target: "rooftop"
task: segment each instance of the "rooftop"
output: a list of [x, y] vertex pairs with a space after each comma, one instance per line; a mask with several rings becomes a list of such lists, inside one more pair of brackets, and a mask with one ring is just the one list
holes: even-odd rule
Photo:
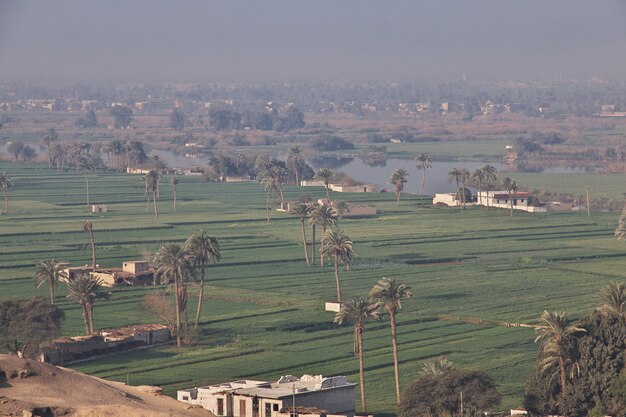
[[313, 391], [318, 391], [340, 387], [357, 385], [348, 382], [345, 376], [327, 377], [320, 375], [309, 375], [305, 374], [300, 378], [291, 375], [283, 376], [276, 382], [257, 381], [255, 380], [241, 380], [208, 386], [198, 388], [216, 393], [226, 391], [230, 391], [240, 395], [255, 396], [277, 399], [294, 395], [295, 388], [295, 395], [306, 393]]

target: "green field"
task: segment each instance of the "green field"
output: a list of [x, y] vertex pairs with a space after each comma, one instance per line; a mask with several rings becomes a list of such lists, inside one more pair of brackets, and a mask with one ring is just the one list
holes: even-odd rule
[[[270, 224], [264, 221], [264, 192], [259, 184], [201, 183], [198, 177], [181, 177], [178, 189], [178, 213], [172, 213], [171, 188], [163, 181], [158, 221], [147, 211], [140, 176], [99, 173], [91, 178], [92, 202], [109, 204], [110, 212], [96, 215], [86, 214], [84, 177], [74, 173], [51, 173], [41, 165], [2, 163], [0, 169], [14, 178], [15, 188], [9, 192], [10, 214], [0, 216], [0, 290], [1, 296], [47, 294], [46, 288], [35, 289], [32, 278], [35, 262], [52, 257], [80, 265], [91, 262], [88, 236], [82, 230], [82, 222], [88, 219], [93, 223], [100, 265], [117, 268], [123, 260], [139, 258], [146, 247], [154, 251], [165, 242], [182, 242], [200, 227], [221, 239], [222, 261], [210, 269], [198, 345], [186, 350], [169, 347], [112, 356], [74, 367], [81, 371], [111, 379], [162, 386], [169, 395], [181, 388], [242, 378], [274, 379], [284, 374], [310, 373], [348, 376], [351, 381], [358, 381], [358, 361], [352, 354], [352, 328], [332, 325], [333, 313], [323, 312], [323, 303], [336, 297], [332, 268], [306, 267], [300, 244], [300, 225], [295, 217], [274, 211]], [[533, 323], [544, 309], [564, 310], [580, 317], [596, 304], [595, 293], [605, 282], [626, 277], [626, 248], [612, 236], [618, 219], [615, 213], [592, 213], [529, 214], [516, 212], [512, 219], [506, 211], [422, 207], [419, 197], [406, 196], [397, 208], [392, 193], [344, 195], [336, 193], [332, 198], [377, 205], [379, 215], [340, 221], [340, 225], [354, 241], [358, 257], [350, 271], [342, 274], [344, 299], [366, 295], [376, 280], [386, 275], [411, 284], [415, 296], [405, 303], [398, 318], [402, 385], [417, 377], [423, 363], [444, 354], [459, 366], [487, 371], [496, 381], [504, 397], [502, 408], [520, 405], [525, 378], [535, 359], [532, 329], [473, 323], [480, 320]], [[369, 324], [365, 337], [366, 391], [370, 413], [393, 413], [395, 408], [389, 324], [385, 322]], [[97, 329], [155, 320], [136, 309], [139, 299], [154, 287], [114, 289], [111, 300], [96, 304], [95, 320]], [[84, 330], [79, 306], [68, 303], [61, 287], [57, 300], [66, 313], [63, 334], [78, 335]], [[323, 188], [287, 188], [287, 199], [294, 199], [304, 192], [316, 198], [324, 196]], [[553, 184], [579, 184], [583, 174], [565, 174]], [[619, 196], [621, 183], [615, 179], [603, 193]]]

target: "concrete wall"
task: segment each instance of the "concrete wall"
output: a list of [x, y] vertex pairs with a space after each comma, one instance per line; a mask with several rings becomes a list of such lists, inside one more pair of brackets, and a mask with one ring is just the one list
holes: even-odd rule
[[[301, 393], [296, 394], [296, 407], [313, 407], [325, 410], [335, 414], [341, 414], [354, 416], [355, 412], [356, 399], [355, 392], [356, 385], [350, 385], [348, 386], [338, 387], [331, 389]], [[284, 405], [288, 405], [292, 406], [292, 397], [282, 398]]]
[[96, 272], [91, 272], [90, 275], [95, 278], [99, 279], [102, 281], [102, 285], [108, 287], [112, 287], [116, 285], [115, 274], [116, 273]]
[[435, 194], [434, 198], [433, 199], [433, 204], [444, 204], [450, 206], [458, 206], [460, 205], [460, 201], [456, 199], [456, 193], [442, 193], [438, 194]]

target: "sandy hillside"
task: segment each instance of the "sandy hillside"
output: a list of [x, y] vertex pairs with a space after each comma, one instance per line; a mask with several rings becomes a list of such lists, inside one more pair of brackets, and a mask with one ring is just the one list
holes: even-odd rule
[[[8, 379], [0, 381], [0, 416], [18, 416], [29, 415], [28, 411], [40, 416], [94, 416], [131, 417], [202, 416], [209, 417], [214, 416], [206, 410], [194, 408], [166, 396], [147, 392], [147, 388], [127, 386], [121, 383], [108, 381], [83, 374], [70, 370], [30, 360], [22, 360], [14, 356], [0, 355], [0, 369], [6, 373]], [[17, 375], [25, 370], [32, 375], [21, 378]]]

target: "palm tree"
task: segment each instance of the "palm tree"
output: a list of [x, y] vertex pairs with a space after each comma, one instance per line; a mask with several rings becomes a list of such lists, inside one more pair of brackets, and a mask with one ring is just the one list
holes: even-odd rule
[[68, 294], [67, 297], [69, 300], [80, 304], [83, 314], [86, 329], [86, 333], [90, 335], [94, 333], [93, 314], [93, 308], [96, 299], [108, 299], [111, 295], [103, 290], [101, 280], [93, 277], [87, 273], [79, 273], [72, 279], [67, 281]]
[[442, 375], [449, 370], [453, 368], [453, 363], [444, 356], [440, 356], [436, 361], [425, 362], [420, 373], [422, 375], [429, 375], [438, 376]]
[[161, 174], [155, 170], [151, 170], [143, 176], [143, 180], [145, 185], [145, 189], [148, 194], [152, 192], [154, 209], [155, 218], [158, 219], [157, 197], [157, 193], [159, 186]]
[[86, 186], [87, 204], [88, 208], [90, 204], [89, 181], [89, 173], [94, 172], [94, 167], [90, 160], [85, 157], [81, 157], [78, 161], [78, 168], [79, 172], [85, 176]]
[[311, 260], [313, 265], [317, 264], [316, 263], [316, 233], [317, 219], [313, 216], [319, 206], [318, 202], [308, 202], [310, 212], [309, 216], [309, 224], [311, 225], [312, 231], [311, 254]]
[[[483, 177], [485, 182], [487, 186], [486, 188], [488, 193], [489, 189], [489, 184], [497, 181], [497, 169], [494, 167], [490, 165], [487, 164], [483, 166], [479, 169], [483, 172]], [[488, 211], [489, 205], [489, 196], [487, 196], [487, 203], [486, 207]]]
[[517, 193], [518, 187], [516, 181], [508, 177], [505, 177], [502, 182], [502, 186], [507, 192], [509, 198], [510, 206], [510, 216], [513, 216], [513, 194]]
[[381, 304], [389, 314], [391, 326], [392, 342], [396, 388], [397, 403], [400, 403], [399, 363], [398, 356], [396, 330], [396, 314], [401, 308], [401, 300], [412, 297], [412, 293], [407, 285], [388, 278], [384, 277], [376, 283], [371, 290], [369, 295], [372, 300]]
[[430, 153], [421, 153], [416, 156], [415, 160], [417, 161], [417, 167], [418, 171], [422, 171], [422, 175], [420, 189], [420, 195], [423, 195], [423, 192], [425, 181], [426, 170], [432, 168], [432, 161]]
[[[177, 346], [181, 347], [181, 313], [186, 302], [186, 288], [183, 278], [189, 263], [187, 255], [181, 246], [177, 244], [169, 243], [160, 248], [156, 257], [157, 269], [155, 273], [163, 276], [171, 282], [173, 281], [175, 286], [176, 318], [176, 328]], [[185, 328], [185, 337], [187, 333]]]
[[170, 179], [170, 184], [172, 185], [173, 193], [173, 207], [175, 213], [176, 211], [177, 195], [176, 191], [176, 187], [179, 182], [179, 181], [175, 175]]
[[465, 208], [466, 200], [466, 192], [467, 188], [466, 188], [471, 178], [471, 175], [469, 171], [468, 171], [464, 168], [463, 167], [460, 171], [461, 188], [462, 208]]
[[310, 265], [309, 261], [306, 235], [305, 226], [305, 220], [311, 213], [311, 206], [305, 203], [298, 203], [293, 206], [290, 212], [298, 217], [301, 225], [301, 233], [303, 244], [306, 263], [308, 267]]
[[380, 311], [381, 305], [378, 303], [373, 303], [367, 300], [361, 298], [352, 300], [342, 304], [340, 310], [334, 318], [334, 322], [341, 325], [347, 322], [353, 323], [354, 327], [354, 332], [357, 338], [358, 343], [360, 384], [361, 402], [362, 415], [367, 415], [364, 385], [364, 372], [363, 349], [363, 333], [368, 319], [380, 320]]
[[[626, 241], [626, 206], [625, 206], [619, 218], [619, 220], [617, 228], [616, 228], [614, 233], [618, 240], [622, 241]], [[0, 180], [2, 176], [2, 173], [0, 173]]]
[[54, 305], [55, 303], [55, 289], [61, 277], [62, 273], [63, 267], [59, 261], [53, 259], [42, 261], [36, 264], [36, 267], [34, 277], [36, 283], [36, 287], [38, 288], [45, 283], [48, 284], [50, 291], [50, 303]]
[[288, 169], [294, 174], [295, 178], [296, 185], [300, 186], [299, 176], [303, 166], [305, 162], [304, 158], [302, 154], [302, 149], [296, 145], [290, 147], [287, 153], [287, 161], [286, 159]]
[[[457, 187], [457, 196], [461, 197], [460, 196], [460, 183], [463, 173], [462, 175], [462, 170], [457, 168], [454, 168], [448, 172], [448, 182], [450, 183], [455, 182]], [[463, 202], [460, 207], [463, 208]]]
[[94, 271], [97, 268], [96, 259], [96, 249], [95, 242], [93, 234], [93, 225], [90, 221], [86, 221], [84, 222], [83, 223], [83, 231], [88, 233], [90, 241], [92, 252], [92, 267]]
[[200, 278], [200, 288], [195, 322], [194, 327], [197, 327], [202, 306], [203, 298], [203, 290], [205, 278], [205, 273], [207, 266], [211, 263], [215, 263], [221, 259], [219, 243], [216, 237], [210, 236], [203, 230], [199, 230], [186, 240], [185, 245], [185, 251], [189, 260], [196, 268], [200, 268], [201, 275]]
[[[327, 204], [323, 204], [321, 205], [316, 205], [311, 213], [311, 217], [310, 221], [313, 225], [318, 224], [322, 226], [322, 236], [325, 234], [328, 227], [332, 227], [337, 225], [339, 215], [338, 210], [334, 207]], [[320, 243], [320, 255], [321, 267], [324, 267], [324, 245], [323, 240]]]
[[326, 168], [322, 168], [318, 170], [318, 171], [315, 175], [315, 179], [323, 182], [325, 187], [328, 202], [329, 200], [330, 202], [329, 189], [330, 181], [331, 181], [335, 174], [331, 169]]
[[626, 283], [610, 282], [607, 286], [601, 289], [598, 295], [603, 304], [598, 308], [604, 315], [617, 315], [626, 321]]
[[339, 275], [339, 263], [341, 262], [348, 267], [349, 267], [350, 262], [357, 256], [353, 249], [353, 243], [344, 232], [337, 228], [330, 228], [324, 233], [322, 241], [324, 255], [334, 258], [334, 271], [336, 280], [337, 302], [341, 304], [341, 293]]
[[46, 131], [42, 138], [42, 142], [46, 145], [48, 156], [49, 170], [51, 170], [52, 160], [52, 158], [50, 150], [50, 145], [58, 139], [58, 135], [55, 129], [51, 128]]
[[477, 185], [478, 192], [479, 198], [479, 202], [481, 207], [481, 211], [483, 210], [482, 199], [482, 186], [485, 181], [485, 174], [483, 170], [481, 169], [476, 169], [471, 175], [471, 180], [474, 181]]
[[557, 366], [560, 376], [562, 398], [564, 403], [566, 394], [567, 372], [568, 366], [573, 371], [577, 369], [573, 355], [575, 337], [577, 333], [585, 332], [585, 329], [580, 328], [571, 324], [566, 314], [561, 312], [552, 312], [544, 311], [540, 318], [542, 325], [536, 327], [537, 336], [535, 341], [540, 343], [539, 361], [540, 367], [542, 372], [547, 372]]
[[1, 171], [0, 172], [0, 190], [2, 193], [4, 197], [5, 201], [5, 208], [4, 212], [8, 215], [8, 197], [6, 193], [8, 189], [13, 187], [13, 183], [11, 179], [7, 176], [5, 172]]
[[400, 200], [400, 195], [403, 189], [404, 185], [407, 181], [407, 178], [409, 174], [405, 169], [399, 169], [393, 173], [389, 180], [389, 184], [393, 184], [397, 187], [395, 192], [396, 194], [397, 205], [399, 206]]

